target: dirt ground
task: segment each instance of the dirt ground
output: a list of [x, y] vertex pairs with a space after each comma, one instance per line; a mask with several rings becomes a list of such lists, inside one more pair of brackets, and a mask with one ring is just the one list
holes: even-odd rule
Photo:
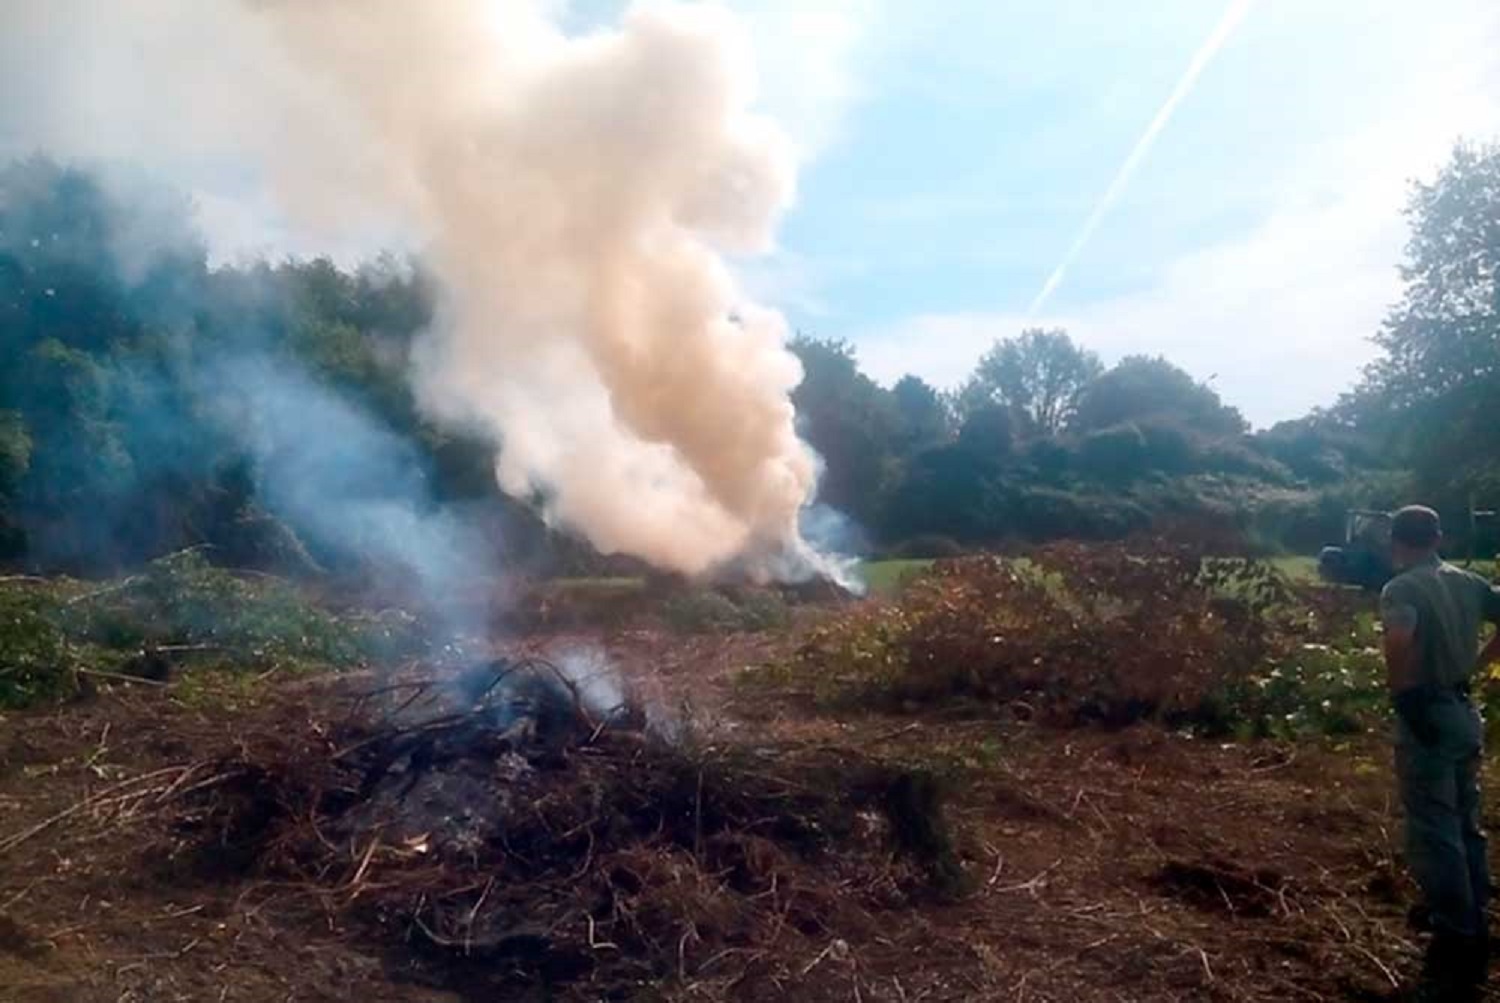
[[[972, 890], [964, 896], [890, 907], [817, 942], [788, 937], [773, 983], [789, 1000], [940, 1001], [1394, 1000], [1419, 948], [1404, 919], [1410, 891], [1395, 861], [1399, 835], [1384, 747], [1374, 739], [1334, 746], [1211, 743], [1144, 726], [1121, 730], [1050, 730], [1008, 720], [827, 716], [734, 682], [738, 669], [772, 658], [781, 640], [755, 636], [688, 638], [643, 631], [537, 640], [538, 645], [602, 643], [615, 664], [651, 702], [713, 740], [851, 749], [885, 761], [917, 765], [942, 777], [947, 813]], [[444, 979], [394, 935], [383, 940], [255, 874], [214, 880], [174, 872], [145, 836], [152, 798], [132, 797], [132, 786], [246, 745], [252, 733], [325, 730], [349, 709], [349, 696], [379, 680], [347, 675], [336, 678], [265, 679], [167, 687], [123, 683], [68, 707], [0, 718], [0, 1000], [33, 1003], [112, 1001], [448, 1001], [494, 999]], [[724, 954], [634, 993], [639, 1000], [750, 999], [729, 972], [742, 961]], [[579, 999], [565, 988], [539, 988], [528, 999]]]

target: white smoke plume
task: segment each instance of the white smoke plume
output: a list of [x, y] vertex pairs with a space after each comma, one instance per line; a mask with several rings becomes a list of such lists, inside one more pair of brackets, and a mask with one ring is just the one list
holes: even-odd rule
[[[623, 552], [693, 575], [733, 561], [781, 575], [816, 563], [798, 531], [798, 515], [815, 492], [815, 461], [795, 432], [789, 394], [801, 377], [778, 314], [746, 299], [723, 256], [768, 250], [776, 220], [794, 193], [794, 151], [775, 125], [754, 113], [755, 88], [748, 42], [733, 15], [714, 5], [635, 3], [614, 26], [572, 37], [557, 28], [542, 0], [212, 0], [93, 3], [20, 1], [12, 26], [67, 39], [69, 16], [84, 24], [96, 57], [69, 89], [76, 108], [81, 90], [123, 136], [148, 133], [185, 158], [235, 146], [273, 186], [283, 211], [300, 222], [346, 232], [377, 218], [413, 236], [444, 290], [441, 318], [412, 361], [419, 397], [432, 416], [490, 434], [501, 446], [498, 481], [509, 494], [542, 497], [550, 516], [608, 552]], [[132, 58], [167, 41], [182, 52], [180, 75], [149, 95], [151, 67], [131, 79]], [[139, 124], [115, 112], [110, 91], [138, 92]], [[38, 121], [38, 134], [73, 132], [66, 122]]]

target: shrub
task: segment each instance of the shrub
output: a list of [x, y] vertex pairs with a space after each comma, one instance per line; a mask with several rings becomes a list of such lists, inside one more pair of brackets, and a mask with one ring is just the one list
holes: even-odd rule
[[348, 610], [337, 614], [316, 605], [292, 585], [268, 578], [248, 578], [211, 566], [197, 550], [153, 561], [142, 573], [103, 586], [66, 581], [11, 581], [0, 587], [0, 706], [19, 707], [66, 697], [76, 691], [79, 669], [117, 670], [147, 647], [200, 646], [219, 652], [218, 664], [229, 667], [311, 663], [344, 666], [404, 658], [426, 647], [422, 626], [405, 612], [390, 610], [374, 616]]
[[1018, 490], [1009, 500], [1008, 526], [1031, 540], [1117, 540], [1146, 529], [1151, 524], [1151, 516], [1146, 510], [1130, 500], [1104, 495], [1085, 495], [1047, 487], [1035, 487]]
[[785, 626], [790, 620], [790, 610], [785, 600], [778, 594], [764, 590], [754, 590], [740, 596], [737, 603], [740, 615], [740, 625], [742, 629], [750, 631], [764, 631], [777, 629]]
[[299, 589], [277, 579], [241, 576], [211, 565], [197, 549], [154, 560], [141, 574], [76, 599], [60, 609], [60, 622], [73, 637], [116, 648], [138, 647], [144, 644], [212, 644], [259, 658], [302, 660], [341, 665], [403, 656], [419, 649], [423, 642], [418, 624], [411, 616], [401, 613], [370, 617], [352, 612], [338, 616], [314, 604]]
[[1194, 435], [1177, 422], [1166, 418], [1158, 418], [1140, 423], [1139, 427], [1145, 444], [1146, 462], [1150, 469], [1171, 473], [1186, 473], [1195, 470], [1199, 461], [1199, 448]]
[[1234, 727], [1244, 735], [1256, 737], [1297, 738], [1312, 735], [1342, 735], [1358, 733], [1387, 717], [1388, 700], [1383, 660], [1378, 650], [1372, 647], [1344, 648], [1322, 643], [1306, 643], [1227, 688], [1225, 698]]
[[1203, 469], [1210, 472], [1243, 475], [1274, 484], [1289, 484], [1293, 479], [1290, 470], [1277, 460], [1259, 451], [1244, 441], [1225, 439], [1206, 445], [1202, 451], [1201, 462]]
[[1073, 453], [1065, 443], [1055, 438], [1037, 438], [1028, 446], [1026, 458], [1039, 477], [1054, 482], [1063, 476], [1072, 464], [1074, 459]]
[[1121, 545], [1093, 546], [1062, 544], [1038, 548], [1024, 562], [988, 557], [939, 562], [932, 573], [914, 583], [898, 603], [863, 608], [809, 633], [789, 669], [806, 674], [823, 700], [901, 705], [966, 700], [1007, 704], [1050, 722], [1124, 724], [1148, 718], [1220, 731], [1226, 727], [1225, 703], [1239, 681], [1290, 645], [1283, 620], [1289, 593], [1277, 573], [1266, 564], [1228, 559], [1205, 568], [1194, 550], [1160, 543], [1144, 554]]
[[669, 626], [675, 630], [686, 633], [706, 633], [732, 630], [738, 625], [740, 614], [738, 607], [727, 597], [717, 592], [704, 590], [668, 598], [662, 608], [662, 616]]
[[771, 630], [785, 625], [791, 617], [786, 602], [779, 596], [766, 590], [743, 590], [733, 598], [718, 591], [699, 590], [667, 598], [662, 608], [662, 617], [672, 629], [685, 633], [704, 633]]
[[22, 707], [71, 695], [76, 690], [76, 651], [54, 621], [55, 601], [49, 592], [29, 586], [15, 586], [8, 583], [0, 592], [0, 707]]
[[1149, 457], [1147, 440], [1138, 426], [1130, 421], [1087, 434], [1079, 444], [1079, 459], [1083, 472], [1092, 478], [1109, 483], [1125, 483], [1138, 476], [1147, 469]]
[[1293, 553], [1315, 554], [1321, 546], [1342, 542], [1346, 520], [1347, 500], [1339, 495], [1324, 491], [1291, 493], [1270, 499], [1255, 509], [1252, 518], [1251, 528], [1259, 537], [1273, 542], [1277, 547]]

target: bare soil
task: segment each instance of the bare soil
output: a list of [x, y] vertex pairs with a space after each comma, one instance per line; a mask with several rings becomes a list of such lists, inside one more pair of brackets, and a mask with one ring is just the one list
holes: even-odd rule
[[[710, 951], [686, 928], [665, 965], [644, 941], [634, 984], [579, 973], [623, 970], [583, 958], [579, 970], [546, 975], [520, 965], [505, 983], [424, 947], [408, 923], [375, 924], [341, 892], [377, 898], [400, 871], [392, 853], [358, 861], [311, 892], [308, 876], [237, 859], [228, 842], [215, 869], [213, 844], [183, 867], [184, 834], [172, 828], [215, 763], [283, 762], [322, 762], [356, 695], [381, 684], [373, 675], [221, 682], [192, 687], [119, 684], [73, 706], [0, 718], [0, 999], [19, 1003], [115, 1001], [457, 1000], [532, 999], [943, 1001], [1392, 1000], [1417, 963], [1418, 943], [1405, 924], [1410, 891], [1397, 863], [1398, 820], [1391, 801], [1386, 749], [1375, 738], [1330, 746], [1209, 743], [1144, 725], [1122, 730], [1044, 728], [1013, 721], [874, 715], [833, 717], [735, 684], [738, 669], [773, 657], [783, 641], [770, 637], [684, 638], [644, 631], [538, 639], [535, 646], [601, 642], [639, 692], [685, 727], [675, 741], [693, 749], [761, 750], [767, 776], [802, 775], [835, 805], [841, 781], [808, 765], [849, 761], [937, 777], [965, 886], [960, 894], [927, 893], [909, 880], [876, 887], [899, 868], [890, 830], [842, 833], [821, 859], [783, 841], [766, 850], [773, 863], [746, 867], [799, 885], [763, 888], [713, 866], [700, 846], [665, 856], [710, 900], [755, 921]], [[776, 927], [759, 921], [790, 901], [819, 914]], [[667, 847], [636, 833], [628, 847]], [[591, 932], [601, 955], [620, 948]]]

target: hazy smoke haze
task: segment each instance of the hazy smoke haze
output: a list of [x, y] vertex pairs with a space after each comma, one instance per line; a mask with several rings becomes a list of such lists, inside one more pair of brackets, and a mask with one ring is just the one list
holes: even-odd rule
[[[0, 53], [21, 59], [0, 81], [44, 69], [51, 100], [5, 108], [2, 134], [35, 136], [35, 148], [59, 153], [125, 156], [149, 145], [155, 161], [212, 158], [269, 182], [280, 213], [332, 235], [401, 231], [420, 247], [443, 292], [440, 321], [419, 343], [412, 374], [425, 410], [448, 423], [484, 431], [502, 446], [496, 476], [507, 493], [543, 498], [550, 519], [586, 535], [597, 547], [693, 574], [733, 561], [786, 575], [810, 561], [797, 518], [815, 490], [815, 462], [795, 433], [789, 394], [801, 376], [779, 315], [746, 299], [721, 256], [765, 250], [794, 186], [794, 153], [779, 129], [754, 113], [754, 80], [746, 38], [731, 13], [710, 5], [636, 4], [615, 25], [576, 37], [558, 30], [545, 3], [382, 0], [167, 0], [111, 3], [39, 0], [7, 7]], [[36, 53], [64, 50], [77, 57], [49, 62]]]

